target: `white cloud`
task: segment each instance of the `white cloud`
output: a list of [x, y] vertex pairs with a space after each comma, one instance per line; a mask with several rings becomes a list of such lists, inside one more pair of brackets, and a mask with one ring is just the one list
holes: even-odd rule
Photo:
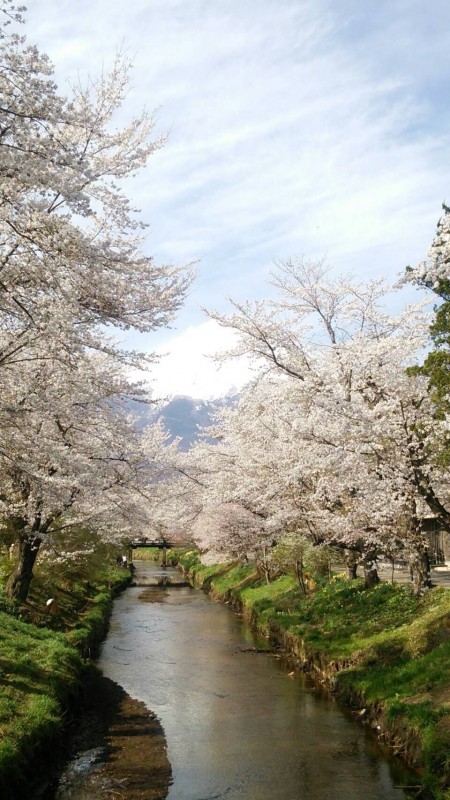
[[153, 368], [149, 381], [155, 397], [161, 397], [182, 394], [201, 399], [220, 398], [232, 389], [240, 389], [252, 376], [247, 362], [244, 358], [235, 359], [219, 366], [211, 357], [222, 351], [230, 349], [235, 345], [235, 337], [232, 331], [222, 328], [213, 320], [208, 320], [196, 326], [190, 326], [180, 334], [169, 338], [156, 352], [162, 356], [158, 365]]

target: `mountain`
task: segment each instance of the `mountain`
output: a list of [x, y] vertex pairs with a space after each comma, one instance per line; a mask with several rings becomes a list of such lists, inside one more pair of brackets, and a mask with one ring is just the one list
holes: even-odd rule
[[[231, 407], [238, 401], [238, 394], [230, 393], [224, 397], [208, 401], [193, 398], [189, 396], [181, 395], [175, 396], [166, 403], [156, 408], [152, 405], [146, 407], [136, 403], [130, 408], [137, 416], [137, 425], [139, 429], [152, 422], [160, 420], [169, 434], [169, 443], [178, 437], [180, 438], [179, 449], [188, 450], [195, 441], [199, 439], [200, 428], [212, 425], [214, 421], [213, 417], [218, 408]], [[214, 441], [211, 437], [208, 441]]]

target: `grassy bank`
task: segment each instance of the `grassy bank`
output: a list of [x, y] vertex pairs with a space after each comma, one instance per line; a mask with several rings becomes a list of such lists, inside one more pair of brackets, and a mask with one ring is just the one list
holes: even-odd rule
[[349, 581], [338, 575], [305, 599], [292, 577], [282, 576], [268, 584], [261, 581], [251, 565], [230, 565], [202, 566], [195, 552], [175, 555], [195, 586], [209, 590], [218, 600], [231, 602], [267, 636], [290, 650], [298, 659], [302, 667], [315, 672], [320, 680], [324, 680], [354, 708], [356, 714], [373, 727], [379, 736], [420, 773], [422, 781], [439, 800], [450, 800], [450, 591], [440, 588], [433, 589], [421, 598], [414, 597], [408, 587], [383, 583], [367, 592], [360, 581]]
[[[0, 623], [2, 634], [0, 638], [0, 797], [4, 800], [16, 800], [31, 796], [31, 788], [45, 778], [58, 752], [62, 731], [68, 721], [81, 689], [85, 659], [94, 653], [105, 632], [113, 596], [130, 576], [124, 570], [99, 563], [57, 570], [47, 568], [44, 562], [40, 567], [29, 600], [22, 607], [8, 601], [0, 587]], [[47, 606], [49, 598], [54, 601]]]
[[159, 563], [161, 562], [163, 550], [155, 547], [140, 547], [133, 550], [133, 560], [141, 560]]

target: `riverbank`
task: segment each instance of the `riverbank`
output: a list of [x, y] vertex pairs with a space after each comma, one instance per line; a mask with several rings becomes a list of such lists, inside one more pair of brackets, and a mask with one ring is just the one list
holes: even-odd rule
[[382, 583], [367, 592], [360, 581], [348, 581], [339, 575], [304, 599], [293, 578], [283, 575], [269, 584], [260, 580], [253, 566], [240, 564], [202, 566], [195, 551], [176, 556], [177, 562], [193, 585], [208, 591], [215, 599], [231, 604], [266, 637], [292, 654], [298, 669], [309, 671], [317, 681], [328, 686], [400, 757], [417, 771], [423, 790], [438, 800], [450, 799], [450, 592], [441, 588], [434, 589], [421, 598], [414, 597], [408, 587]]
[[0, 624], [2, 632], [0, 639], [0, 793], [2, 800], [28, 800], [39, 786], [45, 785], [63, 752], [66, 733], [71, 722], [76, 716], [85, 677], [86, 659], [93, 657], [106, 631], [113, 599], [131, 580], [130, 572], [105, 564], [95, 569], [87, 580], [85, 575], [41, 568], [36, 578], [28, 602], [19, 605], [7, 600], [0, 590]]

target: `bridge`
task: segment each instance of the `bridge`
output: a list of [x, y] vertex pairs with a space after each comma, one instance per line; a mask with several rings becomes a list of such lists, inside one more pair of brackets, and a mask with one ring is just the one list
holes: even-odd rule
[[170, 549], [174, 546], [173, 543], [166, 539], [157, 539], [153, 540], [147, 539], [141, 539], [135, 541], [130, 544], [131, 549], [148, 548], [150, 547], [160, 549]]

